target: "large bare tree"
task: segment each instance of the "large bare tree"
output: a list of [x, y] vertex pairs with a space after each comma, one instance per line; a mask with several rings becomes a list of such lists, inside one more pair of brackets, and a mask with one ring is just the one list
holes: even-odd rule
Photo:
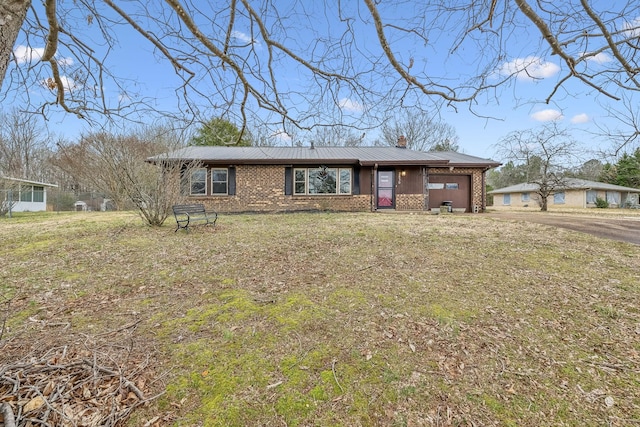
[[[194, 162], [187, 164], [163, 159], [162, 154], [177, 149], [181, 138], [171, 128], [160, 126], [145, 129], [125, 135], [116, 135], [104, 132], [84, 135], [78, 143], [59, 147], [55, 164], [76, 180], [89, 185], [111, 199], [118, 209], [133, 208], [138, 212], [146, 223], [152, 226], [161, 226], [170, 213], [172, 206], [184, 200], [182, 176], [190, 177], [190, 171], [199, 166]], [[145, 160], [156, 155], [154, 163], [150, 163]]]
[[[48, 0], [33, 5], [31, 0], [0, 0], [0, 84], [4, 98], [19, 97], [30, 111], [49, 114], [51, 108], [60, 108], [84, 118], [100, 116], [137, 118], [160, 107], [139, 92], [136, 81], [128, 81], [114, 74], [111, 59], [127, 46], [140, 46], [129, 39], [120, 44], [119, 35], [136, 33], [174, 72], [166, 78], [174, 88], [177, 102], [169, 112], [187, 116], [191, 120], [227, 115], [239, 124], [258, 119], [279, 123], [286, 133], [291, 126], [306, 129], [325, 124], [359, 124], [364, 129], [388, 116], [389, 112], [408, 107], [428, 110], [445, 105], [462, 105], [481, 115], [477, 106], [502, 96], [497, 88], [520, 77], [540, 79], [548, 67], [561, 67], [554, 87], [540, 97], [547, 102], [570, 93], [569, 83], [576, 80], [595, 95], [619, 101], [625, 93], [640, 92], [640, 3], [631, 0], [614, 2], [527, 0], [373, 1], [230, 0], [226, 2], [204, 2], [197, 0], [68, 1]], [[30, 92], [37, 85], [49, 90], [44, 100]], [[107, 91], [115, 86], [117, 94]]]
[[42, 124], [38, 122], [37, 116], [21, 114], [17, 109], [5, 114], [0, 113], [0, 175], [44, 181], [47, 177], [46, 162], [49, 155], [49, 139]]
[[459, 138], [453, 126], [436, 118], [418, 111], [409, 111], [400, 117], [397, 117], [383, 124], [381, 136], [383, 145], [395, 146], [400, 136], [405, 136], [407, 143], [407, 148], [422, 151], [457, 151], [458, 147], [457, 143]]
[[317, 127], [312, 133], [309, 138], [309, 142], [315, 146], [339, 146], [352, 147], [362, 145], [366, 136], [366, 132], [356, 132], [353, 128], [337, 125], [336, 126], [322, 127]]
[[566, 129], [561, 127], [555, 122], [549, 122], [541, 127], [511, 132], [499, 141], [495, 147], [503, 159], [523, 166], [526, 183], [535, 184], [535, 197], [542, 211], [547, 211], [548, 199], [554, 192], [563, 190], [567, 188], [572, 168], [579, 164], [582, 151], [580, 146], [571, 136]]

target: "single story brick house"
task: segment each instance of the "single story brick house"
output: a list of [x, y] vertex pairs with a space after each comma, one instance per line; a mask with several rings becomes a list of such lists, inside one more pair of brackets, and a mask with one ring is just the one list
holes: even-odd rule
[[[640, 189], [633, 188], [593, 181], [578, 179], [567, 179], [565, 185], [558, 189], [548, 198], [548, 209], [557, 208], [587, 208], [596, 207], [596, 199], [599, 198], [607, 201], [610, 207], [637, 207], [639, 202]], [[523, 183], [494, 190], [488, 193], [494, 195], [494, 207], [537, 207], [536, 190], [540, 187], [536, 184]]]
[[375, 211], [379, 210], [424, 211], [439, 207], [446, 201], [457, 211], [482, 212], [486, 208], [485, 177], [486, 171], [501, 164], [491, 160], [453, 152], [423, 152], [407, 149], [400, 145], [396, 147], [256, 147], [191, 146], [147, 160], [153, 163], [164, 161], [198, 162], [201, 166], [184, 179], [191, 202], [204, 204], [207, 208], [220, 212], [276, 212], [321, 210], [342, 211]]
[[9, 204], [12, 212], [29, 212], [46, 211], [47, 207], [47, 188], [58, 188], [56, 184], [45, 183], [41, 182], [15, 178], [5, 177], [0, 177], [0, 202]]

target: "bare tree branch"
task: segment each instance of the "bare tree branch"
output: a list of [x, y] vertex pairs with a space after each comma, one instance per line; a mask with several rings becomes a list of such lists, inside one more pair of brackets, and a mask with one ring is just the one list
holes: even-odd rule
[[511, 132], [497, 143], [495, 147], [504, 159], [516, 164], [520, 163], [526, 165], [526, 182], [536, 184], [535, 192], [542, 211], [547, 211], [548, 199], [554, 192], [566, 188], [567, 184], [568, 173], [580, 160], [581, 150], [577, 142], [569, 134], [565, 128], [561, 128], [556, 122], [551, 122], [537, 128]]
[[588, 15], [597, 25], [600, 29], [610, 49], [612, 54], [619, 62], [628, 76], [634, 83], [636, 87], [640, 88], [640, 82], [634, 77], [640, 72], [640, 68], [633, 68], [622, 54], [613, 40], [612, 36], [602, 21], [585, 0], [581, 0], [581, 4]]
[[392, 66], [403, 79], [410, 85], [415, 85], [426, 95], [434, 95], [442, 98], [448, 101], [457, 102], [464, 102], [472, 100], [475, 96], [475, 94], [465, 97], [460, 98], [456, 96], [454, 91], [447, 93], [440, 91], [428, 89], [426, 86], [413, 76], [411, 76], [405, 68], [401, 66], [393, 53], [384, 33], [384, 26], [381, 17], [373, 0], [364, 0], [373, 18], [375, 25], [377, 34], [381, 47]]
[[[541, 80], [520, 60], [528, 56], [545, 62], [548, 54], [559, 56], [563, 70], [549, 91], [531, 102], [554, 100], [575, 81], [597, 95], [620, 101], [626, 92], [640, 92], [639, 71], [640, 4], [630, 1], [608, 5], [592, 4], [587, 1], [555, 3], [540, 0], [420, 2], [413, 0], [394, 2], [293, 2], [283, 11], [281, 2], [240, 0], [224, 3], [171, 0], [156, 2], [133, 0], [127, 2], [79, 0], [72, 2], [47, 0], [30, 8], [30, 0], [0, 0], [0, 85], [8, 77], [0, 97], [24, 104], [24, 110], [48, 116], [55, 110], [67, 111], [100, 126], [108, 119], [147, 120], [151, 115], [183, 117], [187, 123], [204, 122], [212, 117], [231, 116], [243, 126], [260, 121], [271, 129], [306, 130], [337, 124], [367, 130], [379, 125], [387, 118], [409, 108], [428, 113], [445, 105], [456, 110], [463, 103], [474, 115], [487, 116], [481, 107], [502, 101], [503, 88], [524, 75]], [[153, 95], [145, 96], [138, 76], [130, 80], [114, 73], [112, 57], [135, 43], [123, 40], [120, 29], [133, 30], [154, 50], [152, 54], [174, 69], [163, 83], [174, 91], [175, 100], [161, 108]], [[512, 61], [521, 68], [504, 66]], [[47, 86], [52, 93], [37, 92]]]

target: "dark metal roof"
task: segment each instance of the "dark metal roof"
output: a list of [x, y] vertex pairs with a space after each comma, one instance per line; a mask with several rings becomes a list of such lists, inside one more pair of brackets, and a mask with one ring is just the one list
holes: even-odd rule
[[487, 159], [451, 151], [447, 151], [445, 152], [429, 152], [434, 156], [447, 160], [449, 166], [456, 166], [461, 167], [466, 166], [479, 167], [477, 166], [493, 167], [497, 167], [501, 165], [501, 163], [490, 159]]
[[316, 164], [320, 163], [374, 165], [409, 165], [495, 167], [501, 164], [491, 160], [454, 152], [424, 152], [394, 147], [242, 147], [208, 146], [190, 146], [165, 154], [149, 158], [150, 163], [161, 160], [195, 160], [209, 163], [232, 164]]

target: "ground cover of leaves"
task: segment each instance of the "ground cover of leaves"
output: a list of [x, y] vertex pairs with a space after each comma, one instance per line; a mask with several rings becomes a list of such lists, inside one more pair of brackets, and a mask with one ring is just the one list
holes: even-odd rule
[[[333, 213], [265, 215], [221, 215], [217, 226], [176, 233], [169, 222], [162, 228], [146, 228], [134, 214], [124, 213], [24, 214], [0, 221], [0, 399], [35, 426], [46, 411], [61, 418], [59, 425], [96, 425], [100, 409], [123, 415], [108, 425], [153, 426], [336, 426], [512, 426], [640, 425], [640, 247], [522, 221], [500, 221], [480, 215], [355, 214]], [[69, 395], [68, 412], [57, 410], [41, 386], [71, 380], [66, 369], [57, 380], [52, 367], [88, 367], [94, 377], [77, 375], [77, 393]], [[44, 378], [32, 369], [46, 367]], [[26, 392], [16, 395], [16, 380]]]

